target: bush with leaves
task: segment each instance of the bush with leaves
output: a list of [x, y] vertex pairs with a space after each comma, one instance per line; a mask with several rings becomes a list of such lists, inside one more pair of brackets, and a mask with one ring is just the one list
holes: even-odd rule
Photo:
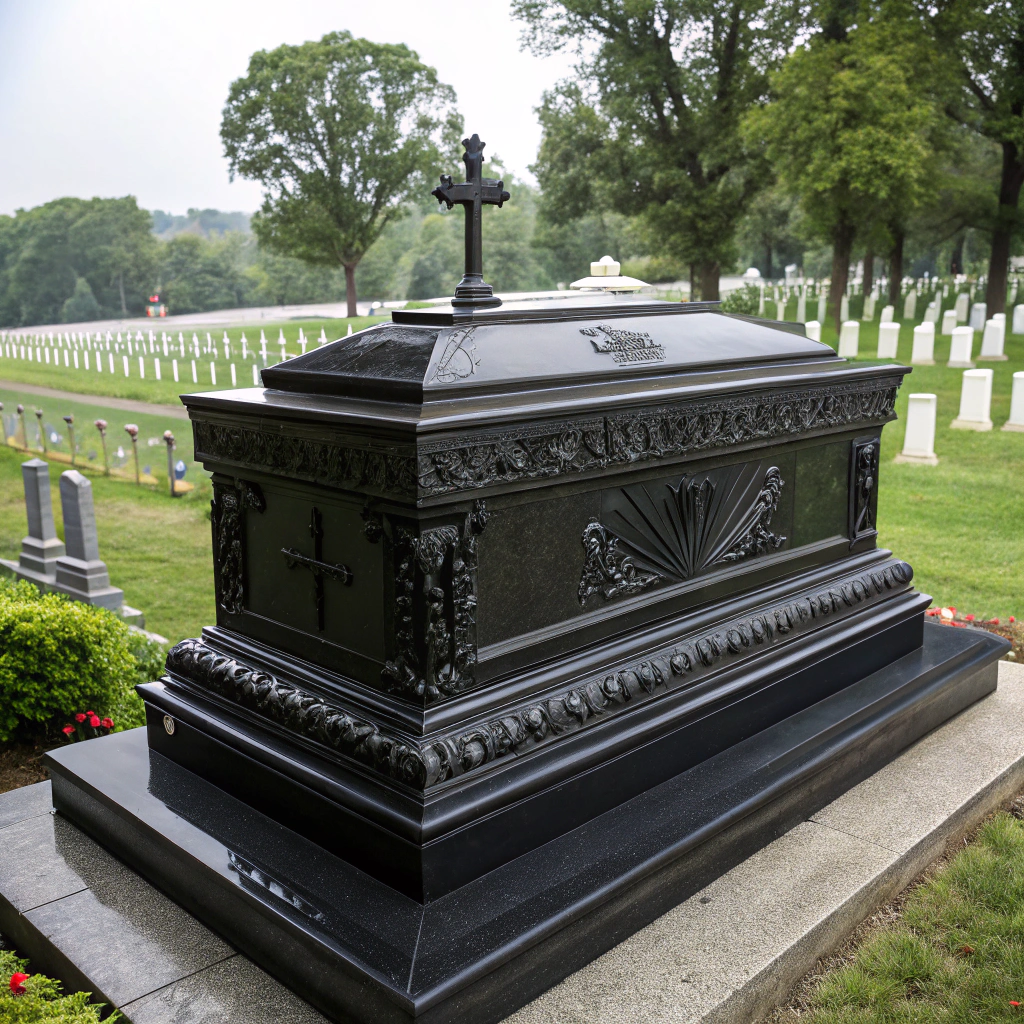
[[752, 284], [747, 284], [740, 288], [731, 292], [722, 300], [722, 310], [726, 312], [756, 316], [760, 307], [760, 288]]
[[112, 612], [53, 594], [42, 594], [30, 583], [0, 581], [0, 742], [9, 740], [19, 733], [57, 733], [69, 714], [87, 707], [113, 719], [118, 729], [144, 724], [143, 705], [134, 690], [135, 683], [156, 678], [160, 673], [159, 647], [133, 631]]
[[[0, 950], [0, 1024], [98, 1024], [101, 1018], [102, 1004], [89, 1004], [89, 993], [61, 994], [60, 983], [42, 975], [36, 974], [25, 975], [27, 963], [8, 951]], [[110, 1024], [122, 1018], [117, 1013], [105, 1019]]]

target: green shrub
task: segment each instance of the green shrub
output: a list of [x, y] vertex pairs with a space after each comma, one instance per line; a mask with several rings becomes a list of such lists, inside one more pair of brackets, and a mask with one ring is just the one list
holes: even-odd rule
[[742, 287], [728, 294], [722, 301], [722, 310], [726, 312], [756, 316], [760, 307], [760, 290], [759, 286], [747, 283]]
[[113, 719], [117, 729], [143, 724], [142, 705], [133, 688], [143, 678], [156, 678], [154, 644], [132, 630], [112, 612], [70, 600], [58, 594], [42, 594], [29, 582], [10, 583], [0, 580], [0, 741], [9, 741], [18, 731], [55, 734], [72, 713], [89, 710]]
[[[23, 983], [25, 994], [15, 995], [11, 990], [10, 983], [13, 973], [25, 973], [26, 963], [10, 952], [0, 950], [0, 1024], [99, 1024], [102, 1004], [89, 1004], [89, 993], [62, 995], [60, 983], [41, 975], [33, 974]], [[109, 1024], [120, 1019], [120, 1015], [116, 1013], [106, 1019]]]

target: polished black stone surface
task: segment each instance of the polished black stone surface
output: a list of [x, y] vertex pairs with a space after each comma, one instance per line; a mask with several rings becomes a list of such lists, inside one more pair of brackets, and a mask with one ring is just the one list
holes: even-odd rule
[[496, 1021], [681, 900], [866, 776], [917, 738], [995, 688], [996, 660], [1006, 648], [998, 638], [926, 625], [923, 647], [614, 809], [427, 905], [406, 897], [147, 748], [141, 730], [67, 748], [50, 754], [55, 806], [188, 909], [332, 1016], [379, 1021]]

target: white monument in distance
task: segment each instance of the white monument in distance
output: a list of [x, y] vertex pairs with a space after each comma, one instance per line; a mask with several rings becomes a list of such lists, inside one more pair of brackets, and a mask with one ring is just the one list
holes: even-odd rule
[[951, 423], [951, 428], [981, 431], [990, 431], [993, 426], [991, 419], [991, 405], [992, 387], [994, 371], [990, 369], [971, 369], [964, 371], [963, 376], [959, 416]]
[[937, 466], [938, 461], [934, 448], [937, 412], [937, 397], [933, 394], [918, 393], [909, 395], [904, 445], [902, 450], [894, 460], [899, 463], [915, 463]]

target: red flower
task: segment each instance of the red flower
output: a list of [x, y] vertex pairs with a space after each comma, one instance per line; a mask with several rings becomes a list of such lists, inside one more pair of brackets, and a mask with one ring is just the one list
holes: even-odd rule
[[24, 982], [31, 976], [24, 973], [16, 972], [10, 977], [9, 987], [12, 994], [17, 995], [21, 995], [25, 994]]
[[1010, 616], [1009, 618], [1009, 622], [1011, 623], [1015, 623], [1016, 620], [1014, 616]]
[[93, 728], [98, 728], [102, 725], [99, 717], [94, 714], [89, 720], [89, 725]]
[[112, 719], [108, 717], [104, 717], [102, 720], [102, 726], [107, 729], [111, 729], [114, 727], [114, 723]]
[[75, 731], [75, 727], [69, 724], [62, 728], [62, 732], [66, 735], [72, 735]]
[[965, 617], [966, 621], [970, 622], [974, 622], [975, 616], [972, 614], [967, 614]]
[[1009, 1004], [1010, 1005], [1014, 1007], [1018, 1007], [1021, 1005], [1019, 1001], [1010, 1001]]
[[86, 718], [87, 718], [86, 714], [82, 713], [76, 713], [75, 718], [76, 722], [81, 723], [85, 722]]
[[95, 711], [91, 710], [87, 710], [85, 713], [86, 716], [91, 717], [96, 717], [97, 713]]

